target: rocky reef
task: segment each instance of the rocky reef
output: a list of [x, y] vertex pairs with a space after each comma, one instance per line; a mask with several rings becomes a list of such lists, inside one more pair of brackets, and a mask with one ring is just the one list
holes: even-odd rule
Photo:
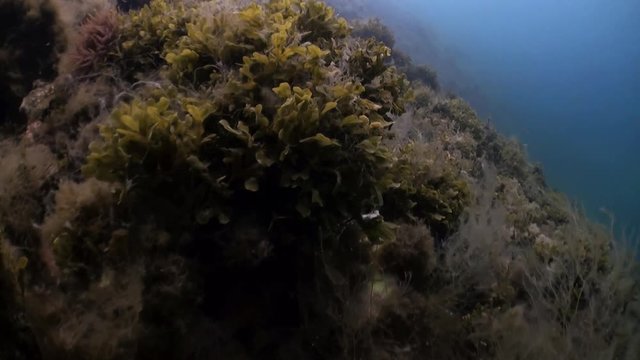
[[632, 359], [639, 353], [640, 297], [636, 259], [607, 230], [589, 222], [567, 199], [547, 187], [540, 167], [529, 164], [521, 145], [498, 134], [460, 98], [440, 92], [435, 72], [393, 49], [393, 35], [377, 20], [350, 23], [321, 1], [288, 0], [250, 1], [153, 1], [95, 2], [65, 18], [63, 2], [57, 3], [58, 18], [68, 35], [51, 68], [58, 75], [41, 79], [21, 101], [23, 114], [11, 121], [21, 124], [2, 134], [0, 145], [0, 302], [0, 355], [4, 359], [516, 359]]

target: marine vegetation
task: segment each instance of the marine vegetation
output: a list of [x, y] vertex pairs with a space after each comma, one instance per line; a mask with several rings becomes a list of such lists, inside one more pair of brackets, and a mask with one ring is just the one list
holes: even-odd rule
[[[60, 57], [59, 76], [34, 88], [22, 103], [29, 120], [18, 135], [7, 134], [0, 145], [0, 280], [1, 298], [0, 325], [11, 334], [0, 339], [0, 356], [21, 359], [460, 359], [632, 358], [637, 352], [640, 311], [637, 263], [621, 251], [611, 235], [576, 212], [565, 198], [547, 188], [540, 168], [529, 163], [519, 143], [504, 138], [480, 119], [463, 100], [441, 94], [434, 76], [416, 75], [411, 59], [394, 51], [391, 32], [384, 40], [337, 16], [334, 9], [316, 0], [223, 1], [153, 1], [98, 5], [71, 25], [77, 32]], [[380, 21], [366, 25], [382, 29]]]
[[[410, 81], [419, 82], [437, 91], [440, 89], [437, 73], [431, 68], [424, 64], [416, 65], [409, 55], [395, 48], [392, 54], [392, 61], [395, 66], [405, 74]], [[382, 23], [379, 18], [365, 20], [359, 19], [352, 21], [353, 28], [352, 35], [358, 37], [366, 39], [371, 38], [381, 42], [390, 48], [394, 48], [395, 42], [395, 37], [391, 30]]]
[[118, 33], [118, 24], [115, 11], [111, 9], [106, 9], [94, 14], [90, 15], [82, 24], [78, 30], [79, 36], [69, 60], [74, 71], [81, 74], [91, 73], [98, 62], [103, 61], [103, 58], [110, 55], [110, 51]]

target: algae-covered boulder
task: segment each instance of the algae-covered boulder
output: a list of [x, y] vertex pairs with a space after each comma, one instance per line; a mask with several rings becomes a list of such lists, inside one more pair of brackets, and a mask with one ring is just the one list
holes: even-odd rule
[[[121, 41], [127, 49], [114, 65], [140, 62], [142, 71], [150, 72], [148, 65], [154, 64], [160, 74], [159, 87], [140, 91], [130, 100], [118, 105], [101, 131], [101, 138], [93, 144], [82, 173], [121, 185], [120, 206], [126, 207], [130, 242], [137, 242], [135, 228], [151, 223], [168, 234], [159, 256], [150, 257], [151, 264], [172, 253], [181, 256], [202, 300], [196, 307], [213, 327], [223, 327], [221, 337], [252, 357], [287, 351], [333, 357], [343, 350], [337, 335], [345, 331], [343, 321], [328, 314], [330, 307], [341, 313], [349, 288], [360, 286], [370, 273], [369, 253], [373, 244], [391, 238], [393, 231], [381, 217], [368, 219], [362, 216], [380, 209], [388, 183], [385, 174], [394, 159], [383, 141], [388, 134], [392, 114], [402, 112], [409, 85], [401, 74], [384, 62], [391, 50], [378, 42], [351, 39], [346, 21], [335, 16], [332, 9], [319, 2], [275, 1], [233, 9], [222, 4], [204, 3], [195, 11], [170, 9], [167, 13], [153, 13], [153, 9], [167, 5], [157, 1], [123, 20]], [[131, 32], [127, 28], [154, 20], [182, 26], [186, 32], [157, 38], [155, 44], [139, 38], [141, 31]], [[149, 351], [162, 354], [162, 333], [151, 329], [168, 304], [150, 304], [143, 319], [152, 337], [142, 340]], [[158, 55], [152, 62], [138, 57], [140, 46], [152, 46]], [[178, 306], [186, 310], [190, 296], [177, 293]], [[156, 275], [147, 278], [149, 291], [158, 285]], [[249, 318], [237, 318], [243, 312], [255, 314]], [[230, 352], [223, 344], [213, 351]], [[151, 240], [147, 247], [160, 246]]]

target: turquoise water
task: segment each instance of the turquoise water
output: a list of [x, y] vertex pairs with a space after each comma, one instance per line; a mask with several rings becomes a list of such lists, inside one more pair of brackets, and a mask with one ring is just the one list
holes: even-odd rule
[[393, 2], [372, 0], [362, 9], [370, 15], [381, 17], [396, 33], [398, 47], [407, 51], [417, 59], [431, 64], [439, 73], [443, 85], [465, 97], [479, 112], [482, 117], [489, 118], [504, 133], [515, 136], [526, 145], [531, 158], [543, 165], [549, 184], [582, 205], [594, 219], [608, 221], [601, 208], [614, 212], [618, 230], [637, 231], [640, 221], [640, 1], [606, 0], [540, 0], [531, 2], [499, 0], [408, 0]]

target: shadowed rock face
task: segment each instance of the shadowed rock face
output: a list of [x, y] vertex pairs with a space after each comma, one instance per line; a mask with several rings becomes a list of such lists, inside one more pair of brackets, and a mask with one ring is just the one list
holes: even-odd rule
[[118, 0], [117, 3], [118, 8], [122, 11], [126, 11], [135, 10], [140, 8], [149, 3], [149, 0]]
[[62, 32], [58, 24], [54, 6], [49, 2], [44, 0], [27, 2], [19, 0], [5, 0], [0, 2], [0, 66], [1, 70], [0, 75], [0, 128], [15, 127], [25, 123], [25, 116], [18, 111], [22, 99], [30, 91], [35, 80], [52, 80], [56, 75], [55, 65], [57, 61], [57, 54], [63, 45]]
[[0, 308], [0, 359], [14, 359], [18, 360], [27, 359], [32, 359], [36, 360], [41, 359], [37, 345], [30, 329], [25, 323], [24, 315], [21, 308], [16, 302], [14, 296], [16, 291], [9, 272], [4, 270], [2, 260], [2, 256], [0, 253], [0, 303], [2, 306]]

